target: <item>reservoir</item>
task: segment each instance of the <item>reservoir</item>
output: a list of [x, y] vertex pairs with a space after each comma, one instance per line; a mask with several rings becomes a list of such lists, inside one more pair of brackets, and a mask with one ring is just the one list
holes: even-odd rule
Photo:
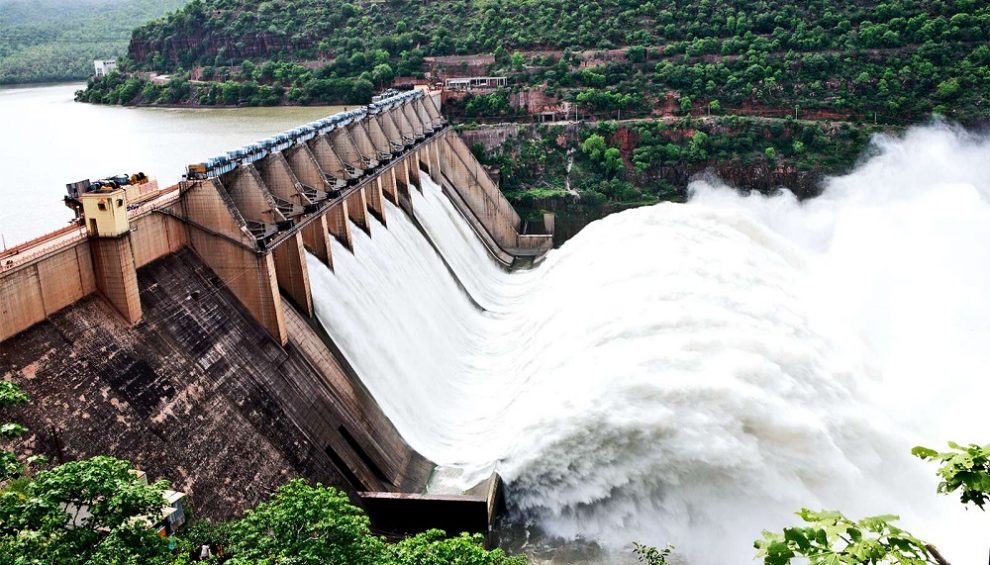
[[0, 233], [8, 247], [64, 226], [72, 217], [71, 211], [61, 203], [66, 183], [126, 173], [144, 172], [164, 186], [177, 182], [189, 163], [213, 156], [339, 111], [345, 107], [289, 107], [186, 109], [101, 106], [73, 102], [74, 92], [84, 87], [82, 83], [0, 89], [0, 159], [5, 175], [0, 191], [4, 204], [0, 209]]

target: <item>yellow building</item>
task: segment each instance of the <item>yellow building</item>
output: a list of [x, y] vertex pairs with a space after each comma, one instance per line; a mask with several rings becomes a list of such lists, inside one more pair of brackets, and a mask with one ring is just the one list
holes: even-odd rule
[[90, 237], [114, 237], [128, 233], [129, 225], [127, 214], [127, 199], [125, 189], [118, 188], [111, 190], [99, 190], [85, 193], [80, 195], [87, 232]]

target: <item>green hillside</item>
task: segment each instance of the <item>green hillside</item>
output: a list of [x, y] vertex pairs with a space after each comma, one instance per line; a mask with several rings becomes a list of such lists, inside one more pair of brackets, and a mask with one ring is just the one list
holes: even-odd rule
[[[668, 92], [675, 94], [677, 105], [705, 111], [714, 100], [716, 109], [758, 108], [767, 116], [814, 110], [834, 118], [868, 119], [882, 123], [911, 123], [937, 112], [965, 122], [986, 119], [990, 89], [990, 4], [973, 0], [898, 0], [854, 3], [814, 0], [809, 2], [678, 0], [657, 3], [634, 0], [441, 0], [424, 2], [404, 0], [357, 3], [330, 1], [195, 0], [174, 14], [136, 29], [130, 46], [131, 68], [173, 73], [180, 80], [194, 67], [206, 72], [195, 76], [213, 83], [190, 88], [178, 83], [168, 93], [150, 90], [138, 101], [213, 104], [261, 104], [359, 101], [396, 76], [421, 75], [431, 67], [429, 57], [444, 56], [469, 63], [471, 55], [495, 55], [488, 71], [509, 74], [515, 87], [532, 86], [580, 105], [589, 114], [642, 116], [668, 103]], [[123, 83], [99, 86], [88, 102], [131, 103], [144, 85], [130, 85], [127, 99], [110, 92]], [[243, 85], [236, 92], [226, 81]]]
[[181, 6], [185, 0], [0, 0], [0, 84], [40, 82], [85, 79], [93, 73], [93, 59], [121, 56], [125, 54], [133, 28]]

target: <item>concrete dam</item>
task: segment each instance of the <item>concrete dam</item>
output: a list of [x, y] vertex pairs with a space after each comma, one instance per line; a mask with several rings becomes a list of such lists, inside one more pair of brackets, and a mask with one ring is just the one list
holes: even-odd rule
[[[459, 236], [474, 239], [490, 261], [505, 271], [537, 263], [552, 246], [553, 216], [537, 227], [521, 219], [440, 112], [438, 96], [414, 90], [385, 98], [358, 110], [338, 114], [189, 167], [187, 177], [177, 185], [160, 188], [154, 183], [71, 187], [67, 202], [79, 216], [73, 225], [0, 253], [0, 375], [21, 384], [32, 400], [13, 415], [31, 430], [18, 444], [19, 453], [43, 453], [56, 462], [103, 454], [128, 459], [154, 477], [167, 478], [191, 496], [202, 515], [224, 519], [265, 498], [275, 487], [296, 475], [343, 489], [366, 508], [379, 531], [402, 533], [435, 526], [452, 531], [488, 531], [498, 502], [500, 481], [494, 472], [455, 488], [443, 485], [444, 470], [417, 452], [399, 431], [357, 367], [373, 368], [376, 363], [356, 357], [388, 354], [375, 346], [378, 334], [344, 336], [334, 331], [332, 313], [347, 296], [329, 294], [326, 281], [350, 269], [353, 282], [363, 255], [379, 245], [427, 245], [456, 281], [460, 258], [442, 254], [433, 222], [423, 222], [415, 207], [442, 197], [445, 213], [456, 214]], [[388, 304], [403, 297], [385, 297], [358, 307], [372, 319], [388, 318]]]

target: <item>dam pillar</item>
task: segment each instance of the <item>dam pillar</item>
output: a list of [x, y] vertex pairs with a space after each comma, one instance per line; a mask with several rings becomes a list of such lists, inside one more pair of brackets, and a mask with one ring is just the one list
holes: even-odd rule
[[366, 196], [363, 188], [354, 191], [346, 199], [346, 211], [349, 218], [364, 231], [370, 235], [370, 224], [368, 218], [368, 208]]
[[350, 224], [348, 218], [348, 204], [347, 200], [343, 200], [330, 208], [325, 216], [330, 233], [343, 245], [349, 250], [353, 252], [353, 245]]
[[350, 178], [357, 178], [363, 174], [366, 166], [362, 159], [362, 155], [356, 146], [350, 133], [344, 128], [339, 128], [328, 133], [327, 137], [330, 145], [337, 156], [340, 159]]
[[200, 258], [220, 279], [252, 316], [283, 347], [287, 342], [285, 321], [272, 254], [260, 252], [257, 248], [257, 241], [248, 233], [243, 215], [220, 179], [214, 178], [193, 183], [184, 193], [181, 203], [181, 214], [187, 222], [190, 246]]
[[427, 144], [416, 150], [417, 163], [419, 171], [422, 171], [431, 176], [434, 172], [430, 156], [430, 146], [433, 144]]
[[372, 170], [379, 165], [378, 156], [378, 152], [367, 131], [362, 123], [355, 123], [346, 128], [352, 143], [362, 157], [361, 162]]
[[403, 111], [401, 105], [392, 109], [386, 113], [394, 122], [397, 130], [400, 135], [404, 145], [408, 147], [414, 144], [416, 136], [412, 126], [409, 122]]
[[405, 145], [402, 134], [392, 116], [393, 110], [388, 110], [377, 115], [372, 119], [378, 123], [385, 136], [387, 142], [393, 155], [400, 153]]
[[440, 148], [441, 140], [434, 140], [424, 148], [428, 153], [430, 164], [430, 176], [436, 184], [440, 183], [442, 174], [440, 152]]
[[382, 192], [384, 197], [395, 205], [400, 205], [397, 197], [395, 171], [393, 167], [389, 167], [378, 177], [381, 183]]
[[392, 147], [389, 142], [386, 134], [376, 116], [371, 116], [367, 119], [362, 121], [362, 127], [366, 128], [366, 132], [374, 147], [379, 156], [379, 160], [391, 160], [392, 156]]
[[387, 225], [385, 214], [383, 191], [382, 186], [382, 178], [380, 176], [366, 184], [362, 190], [365, 192], [368, 210], [384, 225]]
[[283, 155], [293, 173], [299, 181], [317, 189], [324, 189], [326, 182], [324, 174], [308, 146], [304, 144], [298, 144], [282, 152]]
[[398, 108], [400, 112], [405, 118], [412, 129], [414, 137], [417, 139], [423, 139], [425, 136], [425, 132], [422, 124], [411, 103], [403, 104]]
[[345, 181], [353, 177], [347, 171], [342, 159], [336, 152], [329, 142], [326, 134], [318, 136], [309, 142], [309, 147], [317, 163], [322, 170], [336, 178]]
[[439, 128], [443, 126], [443, 119], [438, 107], [436, 105], [432, 95], [426, 95], [421, 99], [423, 107], [431, 119], [435, 128]]
[[428, 135], [432, 133], [435, 129], [433, 120], [428, 114], [423, 106], [423, 103], [421, 99], [415, 99], [409, 104], [422, 125], [424, 132]]
[[395, 190], [395, 195], [399, 206], [409, 214], [412, 215], [413, 211], [411, 196], [409, 190], [408, 172], [404, 160], [399, 160], [392, 168]]
[[422, 185], [419, 178], [419, 161], [415, 152], [403, 158], [404, 163], [409, 184], [414, 185], [422, 193]]
[[313, 307], [310, 284], [304, 249], [303, 236], [301, 232], [297, 232], [272, 250], [277, 281], [280, 288], [288, 295], [299, 310], [308, 317], [313, 317]]
[[92, 192], [81, 195], [84, 220], [89, 238], [96, 286], [100, 293], [127, 322], [132, 325], [137, 323], [143, 318], [127, 213], [126, 193], [122, 188], [117, 190]]
[[332, 269], [333, 267], [327, 215], [322, 215], [303, 228], [302, 233], [303, 241], [305, 248], [327, 266]]

